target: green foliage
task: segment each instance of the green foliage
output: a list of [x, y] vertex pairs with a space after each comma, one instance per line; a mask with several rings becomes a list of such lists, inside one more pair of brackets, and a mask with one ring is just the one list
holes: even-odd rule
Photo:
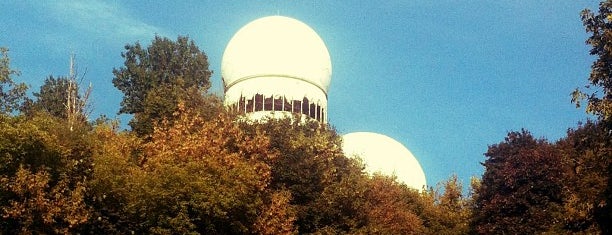
[[10, 60], [8, 56], [8, 49], [4, 47], [0, 47], [0, 114], [9, 114], [20, 109], [24, 103], [27, 99], [25, 92], [27, 91], [27, 86], [23, 83], [15, 83], [12, 78], [12, 75], [19, 75], [19, 72], [10, 68]]
[[503, 142], [491, 146], [485, 155], [488, 159], [484, 162], [485, 170], [480, 188], [478, 188], [473, 221], [473, 232], [480, 234], [528, 234], [557, 231], [562, 225], [562, 192], [564, 180], [564, 167], [561, 163], [561, 157], [559, 151], [546, 141], [542, 139], [536, 139], [528, 132], [524, 130], [520, 132], [510, 132]]
[[580, 106], [580, 101], [586, 99], [587, 103], [587, 112], [594, 113], [604, 120], [608, 120], [612, 114], [612, 64], [609, 62], [612, 61], [612, 47], [609, 46], [612, 41], [612, 1], [608, 0], [599, 3], [599, 11], [595, 13], [588, 9], [583, 10], [581, 13], [582, 22], [586, 30], [590, 35], [586, 42], [591, 47], [590, 54], [597, 56], [591, 67], [592, 69], [589, 78], [589, 83], [585, 88], [588, 90], [584, 91], [577, 89], [572, 93], [572, 101], [578, 106]]
[[396, 179], [391, 177], [375, 175], [367, 181], [365, 197], [360, 201], [364, 205], [358, 213], [363, 213], [366, 217], [366, 225], [358, 229], [356, 234], [424, 234], [425, 230], [422, 218], [418, 217], [416, 208], [418, 204], [416, 202], [420, 201], [419, 195], [415, 190], [409, 189], [406, 185], [398, 183]]
[[125, 60], [123, 67], [113, 70], [113, 83], [124, 95], [121, 105], [120, 113], [134, 114], [134, 119], [129, 123], [133, 130], [140, 136], [151, 134], [153, 130], [153, 124], [164, 119], [171, 120], [181, 100], [189, 109], [198, 110], [205, 110], [211, 108], [207, 105], [203, 107], [198, 105], [205, 99], [203, 95], [210, 87], [210, 77], [212, 72], [208, 69], [209, 65], [206, 54], [198, 49], [194, 42], [189, 40], [188, 37], [179, 36], [175, 42], [167, 38], [156, 36], [149, 47], [145, 49], [138, 42], [132, 45], [126, 45], [122, 56]]
[[[589, 36], [585, 43], [591, 46], [590, 54], [597, 57], [591, 67], [591, 72], [585, 90], [576, 89], [572, 94], [572, 100], [578, 107], [581, 101], [587, 99], [587, 111], [597, 115], [606, 131], [601, 135], [595, 135], [596, 131], [589, 131], [591, 124], [587, 124], [582, 131], [568, 133], [569, 150], [565, 150], [571, 155], [567, 163], [574, 168], [573, 177], [585, 177], [574, 182], [581, 187], [592, 182], [593, 188], [589, 184], [589, 189], [570, 187], [578, 192], [570, 193], [570, 212], [576, 217], [569, 219], [572, 230], [583, 231], [590, 231], [596, 222], [603, 233], [612, 233], [612, 226], [609, 225], [612, 220], [612, 169], [609, 151], [612, 120], [612, 49], [611, 45], [612, 41], [612, 1], [607, 0], [600, 3], [597, 13], [585, 8], [581, 13], [582, 22]], [[576, 135], [592, 141], [583, 143], [579, 140], [574, 139]], [[601, 171], [598, 173], [591, 173], [590, 167]], [[589, 190], [592, 195], [586, 195]]]
[[295, 218], [295, 212], [288, 206], [291, 199], [290, 192], [285, 190], [272, 193], [268, 198], [268, 201], [264, 202], [269, 205], [260, 213], [254, 225], [253, 232], [257, 234], [275, 235], [276, 234], [294, 234], [297, 232], [294, 226]]
[[83, 169], [74, 167], [83, 165], [90, 151], [87, 144], [86, 135], [88, 131], [88, 126], [84, 125], [73, 131], [68, 130], [65, 121], [44, 114], [40, 114], [33, 117], [26, 118], [22, 116], [12, 117], [0, 116], [0, 159], [3, 163], [0, 167], [0, 172], [10, 175], [14, 174], [21, 165], [30, 169], [36, 170], [41, 168], [50, 169], [53, 177], [62, 174], [67, 174], [71, 171], [78, 171]]
[[0, 116], [0, 173], [0, 231], [7, 234], [46, 231], [57, 233], [68, 233], [75, 230], [87, 220], [89, 213], [89, 208], [85, 203], [85, 182], [91, 171], [90, 155], [91, 151], [87, 143], [88, 126], [81, 126], [73, 131], [67, 130], [67, 123], [63, 120], [42, 114], [27, 118], [20, 116], [14, 117]]
[[278, 190], [290, 190], [292, 197], [291, 203], [297, 212], [296, 224], [300, 233], [310, 233], [329, 225], [333, 219], [325, 216], [325, 211], [329, 206], [320, 207], [317, 203], [323, 192], [328, 185], [341, 180], [341, 175], [345, 172], [337, 170], [341, 167], [336, 164], [345, 164], [343, 169], [349, 170], [347, 161], [340, 148], [341, 142], [340, 138], [334, 131], [330, 130], [316, 122], [309, 122], [305, 124], [301, 124], [290, 119], [273, 119], [254, 124], [248, 123], [242, 123], [242, 128], [254, 134], [259, 129], [264, 131], [269, 136], [271, 148], [279, 155], [277, 159], [269, 163], [272, 168], [271, 188]]
[[272, 190], [288, 190], [291, 194], [289, 209], [296, 211], [295, 225], [300, 234], [418, 234], [424, 231], [421, 220], [416, 213], [419, 194], [406, 186], [398, 183], [395, 179], [382, 176], [369, 177], [363, 170], [363, 166], [358, 160], [346, 158], [341, 149], [341, 138], [333, 129], [314, 121], [305, 123], [295, 122], [297, 119], [272, 119], [257, 123], [242, 122], [242, 128], [252, 134], [262, 130], [269, 137], [271, 150], [279, 156], [270, 162], [272, 176], [270, 185]]
[[605, 233], [610, 232], [609, 223], [612, 218], [611, 212], [609, 184], [612, 159], [611, 160], [612, 150], [609, 135], [604, 124], [589, 121], [585, 124], [580, 126], [576, 129], [572, 129], [568, 131], [567, 137], [563, 139], [557, 144], [563, 153], [563, 162], [570, 169], [566, 178], [566, 201], [565, 205], [566, 213], [566, 228], [572, 232], [581, 232], [591, 234], [600, 232]]
[[2, 189], [3, 193], [10, 195], [6, 205], [2, 205], [2, 231], [8, 233], [13, 233], [17, 232], [26, 233], [30, 233], [34, 231], [52, 231], [53, 233], [64, 234], [68, 233], [88, 219], [89, 215], [88, 207], [84, 203], [85, 188], [82, 182], [70, 182], [71, 179], [62, 177], [62, 179], [53, 184], [51, 177], [47, 171], [43, 170], [33, 173], [21, 166], [16, 173], [10, 177], [1, 177]]
[[141, 141], [131, 133], [127, 132], [118, 132], [115, 124], [108, 122], [101, 122], [93, 128], [91, 135], [92, 157], [92, 173], [90, 178], [87, 182], [88, 193], [87, 204], [92, 207], [90, 219], [82, 228], [82, 233], [99, 234], [109, 233], [112, 234], [130, 234], [134, 229], [134, 224], [123, 210], [128, 205], [126, 198], [120, 196], [128, 193], [129, 181], [128, 171], [133, 167], [137, 166], [141, 149]]
[[612, 46], [612, 0], [600, 3], [599, 12], [582, 11], [582, 21], [590, 36], [586, 43], [592, 46], [590, 53], [599, 57], [593, 64], [586, 91], [577, 90], [572, 93], [572, 101], [578, 105], [586, 98], [588, 111], [601, 117], [598, 122], [590, 122], [568, 131], [567, 136], [555, 144], [533, 137], [528, 131], [512, 132], [501, 143], [489, 146], [484, 164], [485, 172], [481, 179], [473, 179], [467, 197], [456, 175], [432, 189], [420, 192], [409, 188], [392, 177], [365, 174], [361, 161], [343, 156], [341, 138], [332, 128], [314, 121], [304, 123], [293, 121], [298, 119], [273, 119], [257, 123], [244, 122], [225, 112], [220, 98], [208, 94], [211, 73], [206, 55], [186, 37], [179, 36], [176, 41], [156, 36], [149, 47], [144, 48], [138, 43], [125, 46], [123, 66], [113, 70], [113, 84], [124, 93], [120, 113], [135, 114], [130, 124], [134, 132], [118, 131], [118, 124], [102, 118], [90, 125], [85, 120], [75, 123], [68, 120], [66, 110], [69, 82], [67, 78], [47, 78], [25, 116], [15, 113], [29, 101], [25, 95], [27, 86], [13, 81], [18, 72], [11, 69], [7, 48], [0, 49], [0, 233], [69, 234], [336, 234], [570, 234], [610, 234], [612, 215], [612, 169], [610, 133], [612, 109]]
[[230, 114], [218, 113], [216, 119], [208, 120], [199, 113], [179, 105], [172, 122], [165, 121], [154, 127], [154, 133], [145, 141], [131, 132], [119, 132], [116, 124], [101, 120], [93, 127], [85, 125], [70, 131], [66, 120], [41, 112], [31, 116], [3, 117], [0, 127], [0, 150], [2, 158], [0, 204], [2, 233], [45, 233], [178, 234], [289, 234], [302, 233], [325, 234], [433, 234], [442, 230], [427, 227], [435, 217], [446, 218], [436, 198], [430, 205], [417, 191], [397, 182], [395, 178], [378, 175], [368, 177], [359, 161], [347, 158], [342, 154], [340, 138], [335, 131], [315, 122], [300, 124], [287, 119], [255, 124], [238, 123]]
[[378, 175], [367, 176], [358, 160], [346, 158], [340, 149], [341, 140], [334, 130], [315, 122], [300, 124], [287, 119], [254, 124], [236, 122], [234, 117], [225, 113], [217, 113], [217, 118], [209, 120], [197, 111], [187, 109], [180, 103], [172, 121], [164, 121], [154, 126], [154, 132], [146, 140], [138, 137], [132, 132], [120, 132], [115, 124], [100, 119], [95, 126], [82, 125], [70, 132], [67, 121], [40, 111], [30, 116], [2, 117], [0, 128], [0, 150], [3, 164], [1, 170], [0, 204], [2, 233], [27, 233], [50, 232], [54, 233], [169, 234], [289, 234], [302, 233], [325, 234], [434, 234], [443, 228], [456, 228], [437, 219], [439, 226], [434, 229], [428, 227], [436, 217], [444, 218], [444, 208], [437, 198], [428, 203], [417, 191], [397, 182], [395, 178]]
[[44, 82], [42, 86], [40, 87], [40, 91], [33, 94], [36, 98], [32, 105], [33, 111], [43, 111], [48, 113], [52, 116], [67, 119], [66, 102], [68, 94], [69, 82], [68, 78], [62, 77], [54, 78], [53, 76], [49, 76]]
[[591, 53], [600, 57], [594, 64], [590, 84], [604, 90], [602, 97], [576, 90], [573, 102], [588, 99], [588, 110], [601, 116], [600, 122], [590, 122], [568, 131], [568, 136], [555, 144], [533, 137], [528, 131], [510, 132], [504, 142], [489, 146], [484, 164], [486, 170], [481, 180], [473, 178], [469, 195], [464, 195], [463, 187], [456, 175], [434, 188], [420, 192], [409, 188], [392, 177], [365, 174], [361, 161], [343, 156], [341, 138], [332, 128], [314, 121], [302, 123], [289, 119], [274, 119], [253, 123], [240, 121], [224, 111], [220, 98], [205, 93], [210, 86], [207, 57], [186, 37], [178, 37], [176, 42], [157, 36], [146, 50], [138, 43], [126, 46], [124, 67], [114, 70], [113, 84], [125, 94], [120, 113], [135, 114], [131, 124], [133, 132], [118, 131], [118, 124], [103, 118], [93, 124], [68, 122], [65, 103], [68, 88], [68, 79], [48, 77], [26, 115], [9, 116], [25, 102], [25, 85], [13, 83], [11, 76], [19, 73], [10, 69], [6, 48], [2, 50], [0, 92], [2, 102], [0, 120], [0, 233], [183, 234], [495, 234], [569, 233], [593, 234], [610, 232], [612, 199], [609, 107], [610, 85], [607, 61], [611, 60], [607, 46], [612, 2], [603, 2], [598, 16], [585, 9], [582, 15], [587, 31], [594, 33], [587, 42], [594, 47]]
[[[112, 228], [116, 231], [159, 234], [243, 234], [253, 231], [272, 234], [293, 232], [293, 215], [285, 206], [291, 196], [285, 192], [268, 190], [268, 186], [271, 178], [270, 167], [266, 162], [272, 161], [276, 156], [268, 151], [269, 141], [264, 135], [247, 136], [230, 117], [224, 114], [219, 114], [217, 119], [209, 121], [195, 113], [179, 106], [179, 110], [175, 115], [175, 123], [165, 122], [156, 128], [149, 141], [142, 143], [132, 136], [118, 135], [111, 131], [103, 130], [100, 134], [111, 137], [107, 141], [103, 141], [101, 151], [97, 152], [95, 157], [94, 180], [92, 186], [96, 205], [100, 206], [99, 215], [106, 222], [100, 223], [101, 230], [106, 230], [115, 223], [123, 226]], [[265, 213], [267, 216], [257, 216]]]
[[448, 180], [440, 183], [435, 190], [432, 188], [422, 193], [421, 197], [422, 211], [420, 217], [424, 220], [425, 230], [425, 234], [467, 234], [469, 229], [468, 224], [471, 214], [471, 199], [463, 195], [463, 186], [459, 181], [457, 176], [453, 175]]
[[103, 118], [92, 124], [81, 122], [75, 127], [67, 121], [64, 102], [68, 83], [67, 78], [47, 78], [27, 115], [6, 116], [20, 107], [24, 100], [25, 85], [12, 82], [7, 52], [3, 50], [2, 68], [3, 114], [0, 118], [0, 233], [183, 234], [488, 234], [576, 233], [583, 234], [609, 233], [612, 203], [609, 123], [607, 119], [608, 71], [603, 67], [609, 49], [600, 45], [607, 40], [610, 3], [604, 2], [599, 15], [583, 11], [583, 21], [593, 35], [588, 42], [602, 61], [595, 62], [590, 82], [604, 90], [602, 98], [576, 91], [574, 98], [586, 97], [589, 102], [588, 110], [602, 116], [600, 122], [590, 122], [568, 131], [568, 136], [555, 144], [533, 137], [528, 131], [510, 132], [504, 142], [489, 146], [484, 164], [486, 170], [481, 180], [473, 179], [467, 197], [456, 175], [436, 187], [420, 192], [409, 188], [392, 177], [365, 174], [361, 161], [343, 156], [341, 138], [332, 128], [314, 121], [302, 123], [289, 119], [273, 119], [255, 123], [239, 121], [224, 111], [220, 98], [204, 94], [210, 86], [207, 57], [186, 37], [178, 37], [176, 42], [157, 36], [146, 49], [138, 43], [126, 46], [124, 67], [114, 70], [113, 84], [125, 94], [120, 113], [135, 114], [130, 124], [134, 132], [118, 131], [118, 124]]
[[612, 152], [607, 121], [588, 122], [568, 131], [567, 136], [553, 145], [542, 139], [534, 139], [528, 131], [510, 133], [504, 142], [490, 146], [485, 163], [486, 170], [481, 182], [473, 181], [472, 205], [473, 211], [471, 232], [480, 234], [501, 233], [592, 234], [606, 234], [610, 232], [611, 209], [610, 182], [612, 165], [610, 159]]

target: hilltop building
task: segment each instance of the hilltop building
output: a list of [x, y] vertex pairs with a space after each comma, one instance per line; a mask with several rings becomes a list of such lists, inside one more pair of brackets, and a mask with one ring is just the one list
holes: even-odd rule
[[[302, 22], [292, 18], [281, 16], [270, 16], [254, 20], [241, 28], [230, 40], [223, 54], [221, 70], [225, 93], [224, 106], [243, 114], [248, 120], [262, 120], [266, 118], [291, 117], [298, 113], [304, 120], [308, 118], [324, 123], [328, 123], [328, 89], [331, 81], [332, 69], [330, 55], [323, 41], [313, 29]], [[361, 157], [366, 165], [366, 170], [371, 173], [378, 172], [389, 175], [395, 175], [399, 181], [415, 189], [422, 189], [426, 184], [425, 175], [417, 159], [400, 143], [384, 135], [367, 132], [360, 132], [343, 135], [344, 143], [343, 149], [346, 155]]]
[[330, 55], [323, 41], [315, 31], [307, 25], [292, 18], [281, 16], [269, 16], [252, 21], [240, 29], [229, 42], [223, 55], [221, 71], [225, 90], [225, 105], [240, 112], [253, 119], [259, 119], [266, 116], [280, 117], [293, 113], [298, 113], [327, 124], [327, 91], [330, 83], [332, 71]]

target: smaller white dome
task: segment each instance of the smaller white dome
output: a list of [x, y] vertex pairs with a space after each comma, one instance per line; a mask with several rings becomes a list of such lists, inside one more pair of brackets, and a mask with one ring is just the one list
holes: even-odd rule
[[426, 185], [426, 180], [424, 172], [418, 161], [410, 151], [403, 145], [399, 142], [385, 135], [369, 132], [355, 132], [343, 135], [343, 151], [347, 157], [358, 157], [362, 159], [368, 173], [372, 174], [377, 172], [389, 176], [395, 175], [398, 181], [405, 183], [409, 187], [420, 190]]
[[226, 90], [238, 83], [252, 78], [263, 77], [282, 77], [304, 81], [318, 87], [326, 95], [330, 82], [332, 70], [329, 53], [323, 41], [315, 31], [307, 25], [295, 19], [282, 16], [269, 16], [252, 21], [243, 27], [232, 37], [223, 54], [221, 71]]

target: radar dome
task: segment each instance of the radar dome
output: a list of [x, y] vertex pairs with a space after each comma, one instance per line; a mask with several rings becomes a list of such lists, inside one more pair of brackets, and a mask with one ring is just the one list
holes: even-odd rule
[[282, 16], [268, 16], [253, 21], [242, 27], [230, 40], [223, 54], [221, 72], [225, 90], [225, 105], [256, 119], [271, 115], [276, 116], [280, 114], [299, 113], [322, 122], [326, 122], [327, 116], [327, 91], [331, 80], [332, 68], [329, 53], [323, 41], [311, 27], [295, 19]]
[[306, 81], [315, 85], [326, 92], [330, 82], [332, 70], [330, 56], [324, 42], [314, 30], [302, 22], [292, 18], [281, 16], [269, 16], [252, 21], [240, 29], [232, 38], [228, 44], [223, 55], [221, 72], [226, 88], [230, 87], [236, 83], [252, 77], [276, 75], [290, 77]]
[[369, 132], [356, 132], [343, 135], [343, 151], [349, 157], [358, 157], [362, 159], [368, 173], [372, 174], [377, 172], [389, 176], [395, 175], [398, 181], [405, 183], [409, 187], [420, 190], [426, 185], [426, 180], [424, 172], [418, 161], [406, 147], [397, 141], [385, 135]]

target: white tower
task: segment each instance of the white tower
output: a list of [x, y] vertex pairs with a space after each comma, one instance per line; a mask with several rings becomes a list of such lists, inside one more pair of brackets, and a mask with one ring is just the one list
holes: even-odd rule
[[323, 41], [315, 31], [307, 25], [297, 20], [288, 17], [278, 16], [269, 16], [252, 21], [240, 29], [232, 38], [228, 44], [223, 55], [221, 71], [225, 90], [225, 105], [242, 113], [248, 117], [256, 120], [265, 117], [274, 117], [289, 116], [293, 113], [298, 113], [327, 124], [327, 91], [331, 80], [332, 68], [329, 53]]

